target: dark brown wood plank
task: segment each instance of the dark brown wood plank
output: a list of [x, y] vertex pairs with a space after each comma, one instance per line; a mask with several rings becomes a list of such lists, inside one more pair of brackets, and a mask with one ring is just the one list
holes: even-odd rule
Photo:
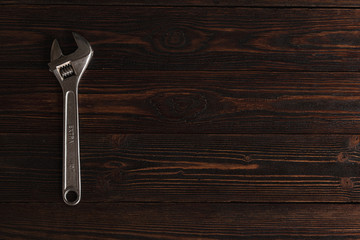
[[81, 204], [71, 209], [63, 204], [40, 204], [0, 204], [0, 212], [2, 217], [0, 223], [0, 232], [3, 239], [113, 239], [167, 239], [172, 240], [195, 239], [286, 239], [349, 240], [358, 239], [360, 232], [360, 225], [358, 220], [360, 216], [360, 206], [355, 204], [344, 205], [340, 204], [282, 204], [278, 205], [260, 204], [239, 204], [235, 203], [221, 204], [202, 204], [190, 203], [186, 204], [158, 203], [151, 204], [135, 203], [109, 204]]
[[[95, 51], [94, 60], [90, 68], [94, 69], [147, 70], [239, 70], [315, 71], [359, 71], [358, 61], [360, 53], [359, 37], [360, 9], [319, 9], [249, 8], [178, 7], [170, 8], [154, 7], [92, 6], [67, 6], [65, 11], [62, 5], [47, 6], [37, 5], [26, 5], [24, 6], [2, 6], [2, 13], [0, 17], [1, 36], [0, 41], [0, 68], [47, 69], [51, 41], [56, 37], [65, 39], [65, 31], [77, 31], [90, 41]], [[71, 38], [69, 33], [67, 42]]]
[[[82, 133], [248, 133], [252, 134], [265, 133], [341, 133], [355, 134], [360, 132], [360, 73], [293, 73], [271, 72], [267, 73], [255, 72], [201, 72], [143, 71], [139, 72], [111, 70], [89, 70], [80, 84], [80, 125]], [[54, 132], [62, 134], [62, 97], [61, 88], [53, 74], [45, 70], [25, 70], [11, 69], [2, 71], [0, 78], [0, 133], [43, 133]]]
[[355, 0], [294, 0], [290, 1], [286, 0], [251, 0], [253, 1], [245, 0], [182, 0], [154, 0], [150, 1], [144, 0], [104, 0], [106, 1], [90, 0], [85, 1], [81, 0], [52, 0], [51, 2], [44, 0], [5, 0], [0, 3], [3, 4], [44, 4], [48, 5], [52, 4], [75, 5], [108, 5], [117, 6], [121, 5], [132, 6], [218, 6], [216, 7], [224, 6], [228, 7], [232, 6], [243, 7], [342, 7], [340, 8], [349, 7], [359, 7], [360, 3]]
[[[233, 201], [246, 202], [360, 202], [359, 137], [338, 135], [224, 135], [136, 134], [132, 135], [112, 134], [107, 135], [93, 134], [81, 134], [82, 188], [83, 192], [82, 202], [121, 202], [126, 201], [155, 202], [229, 202]], [[27, 134], [0, 134], [0, 178], [2, 183], [0, 187], [0, 202], [62, 202], [61, 190], [62, 140], [61, 134], [50, 134], [45, 135]]]

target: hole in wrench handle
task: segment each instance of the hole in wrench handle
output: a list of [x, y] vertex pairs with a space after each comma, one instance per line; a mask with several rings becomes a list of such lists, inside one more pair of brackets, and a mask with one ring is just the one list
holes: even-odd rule
[[79, 197], [80, 195], [75, 191], [70, 189], [66, 191], [65, 190], [64, 197], [64, 202], [69, 205], [72, 206], [73, 206], [79, 203], [80, 199]]

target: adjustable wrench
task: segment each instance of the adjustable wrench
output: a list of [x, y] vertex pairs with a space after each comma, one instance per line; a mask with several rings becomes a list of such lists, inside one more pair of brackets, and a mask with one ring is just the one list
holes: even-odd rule
[[93, 55], [93, 51], [89, 43], [83, 37], [76, 33], [72, 33], [78, 48], [76, 51], [69, 55], [63, 55], [58, 42], [57, 39], [54, 40], [51, 49], [51, 62], [48, 64], [51, 72], [53, 72], [60, 84], [63, 91], [64, 111], [63, 144], [63, 182], [62, 193], [64, 202], [69, 205], [73, 206], [79, 203], [81, 198], [80, 159], [79, 128], [78, 105], [78, 85], [82, 76], [86, 69]]

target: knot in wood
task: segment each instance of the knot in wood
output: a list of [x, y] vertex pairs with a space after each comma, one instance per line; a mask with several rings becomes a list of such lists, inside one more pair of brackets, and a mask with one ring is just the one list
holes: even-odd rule
[[349, 149], [355, 150], [357, 149], [360, 142], [360, 140], [359, 136], [355, 135], [353, 136], [351, 136], [349, 140], [349, 144], [348, 145]]
[[184, 31], [180, 29], [172, 29], [166, 33], [164, 37], [164, 43], [165, 47], [172, 48], [180, 48], [184, 47], [186, 43], [186, 39]]
[[[157, 31], [153, 33], [149, 39], [154, 50], [162, 54], [171, 55], [175, 54], [174, 57], [178, 54], [183, 54], [194, 53], [200, 51], [205, 48], [209, 45], [209, 41], [212, 37], [213, 33], [208, 31], [204, 29], [193, 27], [187, 26], [175, 25], [173, 26], [161, 26]], [[204, 61], [207, 59], [203, 59]]]
[[347, 153], [345, 152], [340, 152], [337, 157], [337, 161], [340, 162], [344, 162], [348, 161], [349, 157]]
[[353, 187], [353, 181], [348, 177], [342, 177], [340, 180], [340, 184], [343, 189], [347, 190], [351, 190]]
[[126, 142], [127, 136], [126, 134], [112, 134], [110, 138], [111, 138], [110, 140], [113, 148], [118, 149], [122, 147], [123, 147], [124, 143]]
[[157, 95], [150, 100], [151, 105], [155, 108], [158, 114], [164, 118], [169, 121], [188, 121], [193, 120], [206, 110], [207, 106], [207, 102], [206, 98], [202, 95], [198, 93], [184, 92], [180, 93], [174, 92], [169, 92]]

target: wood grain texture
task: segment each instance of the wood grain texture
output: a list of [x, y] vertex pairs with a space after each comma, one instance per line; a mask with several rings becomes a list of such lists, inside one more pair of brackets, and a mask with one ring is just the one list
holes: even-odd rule
[[[0, 2], [0, 182], [0, 239], [7, 239], [254, 239], [340, 239], [359, 239], [359, 206], [360, 198], [360, 108], [359, 39], [360, 3], [352, 0], [274, 0], [220, 0], [150, 1], [138, 0], [73, 1], [55, 0], [49, 5], [43, 0], [8, 0]], [[70, 31], [78, 32], [89, 40], [95, 51], [95, 56], [80, 86], [80, 130], [82, 178], [82, 200], [79, 206], [70, 209], [62, 201], [61, 190], [62, 164], [62, 98], [60, 86], [47, 67], [51, 42], [57, 37], [66, 54], [74, 49]]]
[[359, 71], [358, 59], [360, 55], [359, 44], [359, 35], [360, 9], [319, 9], [255, 8], [167, 7], [85, 6], [67, 6], [65, 11], [62, 5], [47, 6], [37, 5], [2, 6], [2, 13], [0, 17], [1, 36], [0, 41], [0, 68], [31, 69], [47, 69], [51, 41], [56, 37], [70, 40], [70, 34], [66, 37], [63, 33], [73, 31], [79, 32], [89, 40], [95, 51], [94, 60], [90, 68], [95, 69], [142, 70], [229, 70], [242, 71], [246, 70], [267, 71]]
[[[81, 82], [79, 89], [80, 125], [81, 133], [244, 133], [254, 134], [271, 133], [320, 133], [324, 134], [339, 133], [355, 134], [360, 132], [360, 73], [335, 73], [231, 72], [192, 71], [188, 72], [154, 71], [88, 70]], [[47, 70], [26, 70], [9, 69], [1, 71], [0, 80], [0, 112], [1, 116], [0, 129], [2, 133], [44, 133], [53, 132], [62, 135], [62, 97], [61, 88], [55, 77]]]
[[[127, 202], [131, 201], [150, 202], [320, 202], [358, 202], [360, 198], [359, 137], [338, 135], [244, 135], [138, 134], [125, 135], [121, 134], [81, 134], [82, 198], [82, 202]], [[61, 202], [62, 136], [58, 134], [37, 135], [33, 134], [0, 134], [0, 159], [1, 169], [0, 202]]]
[[14, 239], [129, 239], [161, 239], [172, 240], [195, 239], [276, 239], [280, 240], [295, 239], [307, 240], [311, 239], [322, 240], [334, 239], [349, 240], [358, 239], [360, 232], [360, 223], [356, 220], [360, 218], [360, 206], [355, 204], [344, 205], [336, 204], [282, 204], [278, 205], [270, 204], [238, 204], [234, 203], [222, 204], [202, 204], [190, 203], [186, 204], [158, 203], [151, 204], [135, 203], [123, 203], [119, 204], [82, 204], [71, 209], [62, 204], [0, 204], [0, 212], [2, 216], [0, 223], [0, 232], [3, 240]]
[[71, 0], [73, 1], [65, 0], [52, 0], [51, 2], [44, 0], [3, 0], [0, 4], [40, 4], [49, 5], [53, 4], [72, 5], [93, 5], [100, 6], [98, 5], [127, 6], [214, 6], [219, 7], [223, 6], [228, 7], [234, 6], [239, 7], [338, 7], [342, 8], [351, 7], [359, 7], [360, 3], [355, 0], [294, 0], [290, 1], [286, 0], [254, 0], [250, 1], [246, 0], [175, 0], [154, 0], [150, 1], [146, 0], [105, 0], [101, 1], [95, 0]]

